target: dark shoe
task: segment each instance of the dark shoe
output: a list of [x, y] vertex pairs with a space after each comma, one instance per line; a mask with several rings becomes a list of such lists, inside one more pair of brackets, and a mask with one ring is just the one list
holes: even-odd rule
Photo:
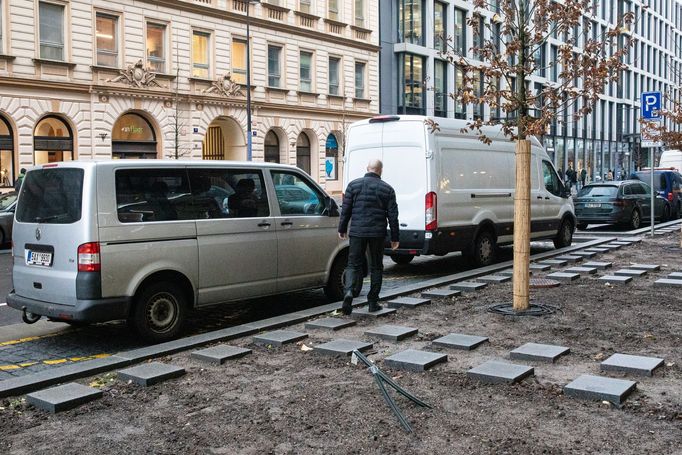
[[370, 302], [369, 305], [368, 311], [371, 312], [375, 312], [379, 311], [383, 309], [383, 307], [376, 302]]
[[341, 309], [343, 314], [346, 315], [350, 315], [352, 312], [352, 304], [353, 296], [352, 292], [350, 292], [345, 294], [343, 301], [342, 309]]

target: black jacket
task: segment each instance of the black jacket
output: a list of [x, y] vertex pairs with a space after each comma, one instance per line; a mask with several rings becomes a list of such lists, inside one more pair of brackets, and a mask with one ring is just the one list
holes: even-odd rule
[[398, 209], [395, 192], [390, 185], [381, 180], [380, 176], [375, 173], [369, 172], [363, 177], [350, 182], [344, 194], [342, 209], [338, 232], [343, 234], [347, 232], [349, 223], [352, 219], [349, 235], [357, 237], [385, 237], [387, 228], [390, 223], [391, 241], [399, 241]]

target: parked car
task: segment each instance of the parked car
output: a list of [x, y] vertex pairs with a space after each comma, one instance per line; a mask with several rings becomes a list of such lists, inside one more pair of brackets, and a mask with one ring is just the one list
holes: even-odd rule
[[[670, 203], [671, 209], [671, 215], [672, 219], [676, 219], [682, 216], [682, 174], [672, 168], [666, 169], [655, 168], [654, 171], [654, 188], [660, 195]], [[638, 179], [649, 184], [651, 177], [651, 170], [643, 170], [635, 173]]]
[[[337, 237], [338, 206], [307, 174], [292, 166], [257, 163], [178, 161], [116, 160], [99, 162], [73, 162], [43, 164], [27, 172], [18, 200], [14, 226], [13, 289], [7, 298], [8, 305], [23, 312], [24, 321], [31, 323], [43, 316], [65, 322], [100, 322], [125, 318], [146, 340], [159, 341], [176, 337], [190, 309], [303, 289], [323, 288], [332, 302], [343, 298], [343, 277], [348, 255], [348, 242]], [[304, 189], [300, 191], [277, 191], [278, 183], [286, 181], [285, 190]], [[363, 282], [359, 279], [353, 291], [358, 295]]]
[[6, 193], [0, 195], [0, 246], [12, 241], [12, 232], [13, 222], [16, 204], [17, 193], [13, 191]]
[[[514, 166], [515, 144], [504, 135], [500, 127], [485, 127], [481, 130], [491, 141], [489, 145], [481, 142], [475, 132], [465, 132], [468, 121], [456, 119], [438, 119], [438, 129], [433, 132], [423, 116], [380, 116], [355, 123], [349, 127], [344, 170], [344, 185], [365, 174], [368, 161], [374, 158], [383, 160], [383, 179], [395, 189], [399, 209], [400, 235], [400, 248], [393, 252], [389, 247], [385, 251], [396, 263], [408, 263], [417, 255], [443, 255], [455, 251], [463, 251], [476, 265], [488, 265], [494, 262], [497, 245], [510, 244], [513, 240], [513, 225], [515, 182]], [[571, 244], [576, 221], [572, 201], [544, 148], [536, 138], [531, 138], [531, 239], [552, 239], [556, 247], [564, 247]]]
[[[651, 193], [650, 185], [638, 180], [617, 181], [588, 184], [579, 191], [574, 202], [579, 229], [584, 229], [590, 224], [624, 224], [633, 229], [638, 229], [643, 221], [650, 221]], [[665, 220], [669, 218], [671, 212], [670, 203], [656, 193], [655, 202], [655, 211], [654, 216], [656, 220]]]

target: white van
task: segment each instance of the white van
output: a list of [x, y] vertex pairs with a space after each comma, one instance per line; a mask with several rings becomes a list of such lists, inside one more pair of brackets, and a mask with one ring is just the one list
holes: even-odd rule
[[678, 172], [682, 172], [682, 151], [678, 150], [664, 150], [661, 155], [658, 167], [666, 169], [677, 170]]
[[[112, 160], [45, 164], [28, 171], [19, 196], [14, 225], [12, 292], [7, 297], [8, 305], [23, 312], [25, 322], [34, 322], [42, 316], [69, 323], [96, 322], [125, 319], [147, 340], [160, 341], [175, 337], [191, 309], [303, 289], [323, 288], [333, 302], [343, 298], [343, 274], [347, 262], [348, 242], [337, 239], [338, 209], [335, 202], [301, 170], [291, 166], [249, 162], [148, 160]], [[353, 290], [358, 295], [362, 281]]]
[[[493, 263], [496, 246], [513, 242], [513, 220], [515, 185], [515, 144], [504, 136], [499, 127], [486, 127], [482, 130], [492, 142], [487, 146], [473, 133], [463, 131], [467, 124], [466, 120], [436, 119], [439, 128], [433, 132], [423, 116], [380, 116], [352, 124], [349, 128], [345, 153], [344, 187], [352, 180], [362, 176], [370, 159], [377, 158], [384, 162], [383, 179], [395, 189], [399, 208], [400, 234], [400, 249], [396, 252], [386, 251], [396, 263], [408, 263], [417, 255], [441, 255], [460, 250], [479, 266]], [[531, 239], [552, 239], [557, 248], [571, 245], [576, 220], [572, 201], [547, 154], [535, 137], [531, 141]]]

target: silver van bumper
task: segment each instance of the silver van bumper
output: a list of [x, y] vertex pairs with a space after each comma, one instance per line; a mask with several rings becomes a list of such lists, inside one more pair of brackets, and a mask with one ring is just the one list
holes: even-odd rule
[[131, 297], [124, 297], [90, 300], [77, 300], [74, 306], [51, 303], [23, 297], [17, 295], [13, 290], [7, 297], [7, 305], [20, 311], [25, 308], [27, 312], [57, 320], [70, 321], [95, 322], [103, 322], [127, 318], [131, 302]]

